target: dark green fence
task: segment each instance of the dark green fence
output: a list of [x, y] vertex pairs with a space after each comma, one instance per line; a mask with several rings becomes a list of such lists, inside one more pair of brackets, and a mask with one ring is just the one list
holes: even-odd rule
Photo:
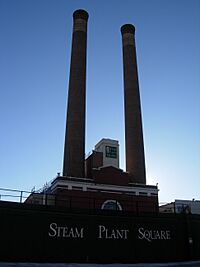
[[0, 261], [42, 262], [105, 262], [109, 263], [116, 262], [162, 262], [196, 260], [200, 258], [200, 216], [181, 214], [143, 214], [138, 215], [129, 213], [121, 212], [81, 210], [70, 210], [48, 206], [44, 206], [6, 202], [0, 201], [0, 231], [1, 241]]

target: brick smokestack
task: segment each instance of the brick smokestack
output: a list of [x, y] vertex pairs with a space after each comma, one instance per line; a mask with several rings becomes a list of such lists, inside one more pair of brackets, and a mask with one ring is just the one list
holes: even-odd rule
[[126, 24], [121, 27], [122, 40], [123, 48], [123, 61], [124, 83], [124, 90], [125, 112], [125, 135], [126, 157], [126, 171], [129, 172], [132, 182], [137, 183], [146, 184], [145, 164], [142, 122], [141, 109], [138, 76], [137, 65], [136, 53], [135, 40], [135, 27], [130, 24]]
[[63, 176], [84, 177], [85, 142], [85, 123], [86, 81], [86, 58], [87, 36], [87, 29], [88, 13], [83, 10], [76, 10], [73, 14], [73, 30], [72, 43], [71, 58], [70, 73], [68, 95], [67, 117], [66, 130], [64, 153], [63, 172]]

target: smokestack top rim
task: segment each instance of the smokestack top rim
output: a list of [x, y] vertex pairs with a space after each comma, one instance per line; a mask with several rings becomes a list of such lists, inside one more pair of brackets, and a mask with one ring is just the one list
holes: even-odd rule
[[88, 12], [82, 9], [77, 9], [79, 10], [75, 10], [73, 14], [73, 18], [76, 19], [83, 19], [87, 21], [89, 16]]
[[135, 32], [135, 26], [131, 24], [124, 24], [121, 28], [121, 33], [122, 35], [126, 33], [132, 33], [134, 36]]

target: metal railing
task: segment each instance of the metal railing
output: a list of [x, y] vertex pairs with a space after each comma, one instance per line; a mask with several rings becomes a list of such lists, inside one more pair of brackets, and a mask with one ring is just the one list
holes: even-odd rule
[[72, 210], [73, 209], [101, 210], [103, 209], [107, 210], [120, 212], [121, 211], [129, 211], [137, 213], [144, 212], [158, 212], [158, 204], [156, 203], [137, 201], [130, 199], [132, 198], [126, 199], [120, 199], [120, 197], [115, 196], [115, 198], [111, 200], [107, 200], [105, 196], [98, 197], [90, 196], [77, 196], [76, 193], [70, 195], [50, 194], [44, 191], [43, 192], [33, 191], [32, 192], [13, 189], [0, 188], [0, 200], [3, 201], [23, 203], [35, 205], [52, 206], [60, 207]]
[[5, 201], [14, 202], [23, 203], [32, 192], [13, 189], [1, 188], [0, 189], [0, 199], [1, 201]]

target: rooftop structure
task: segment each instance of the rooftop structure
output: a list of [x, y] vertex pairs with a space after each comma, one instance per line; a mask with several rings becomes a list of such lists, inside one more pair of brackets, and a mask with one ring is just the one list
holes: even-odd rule
[[178, 213], [195, 214], [200, 214], [200, 200], [196, 200], [192, 199], [194, 200], [176, 200], [173, 202], [162, 205], [159, 207], [159, 211], [163, 213]]

